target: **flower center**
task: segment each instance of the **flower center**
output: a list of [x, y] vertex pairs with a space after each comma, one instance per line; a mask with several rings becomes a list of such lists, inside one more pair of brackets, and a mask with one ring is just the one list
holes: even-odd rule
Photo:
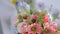
[[36, 21], [36, 19], [32, 19], [32, 22], [35, 23]]
[[37, 29], [34, 27], [32, 27], [31, 30], [34, 31]]
[[47, 33], [49, 31], [46, 29], [43, 31]]

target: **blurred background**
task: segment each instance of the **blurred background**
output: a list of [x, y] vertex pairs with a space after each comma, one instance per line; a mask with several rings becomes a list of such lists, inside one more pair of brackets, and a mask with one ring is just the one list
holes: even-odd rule
[[[15, 28], [13, 27], [12, 23], [12, 19], [17, 15], [16, 11], [17, 13], [16, 8], [11, 2], [11, 0], [0, 0], [0, 34], [18, 34], [14, 31], [11, 31], [16, 29], [10, 29], [12, 28], [10, 27]], [[37, 9], [37, 10], [41, 10], [41, 8], [44, 8], [48, 10], [49, 12], [49, 14], [53, 15], [51, 16], [55, 18], [55, 22], [59, 25], [57, 26], [60, 27], [60, 0], [34, 0], [35, 3], [34, 4]], [[21, 0], [25, 2], [28, 0]], [[59, 27], [59, 29], [60, 29], [60, 28]], [[11, 26], [11, 25], [12, 25], [12, 26]]]

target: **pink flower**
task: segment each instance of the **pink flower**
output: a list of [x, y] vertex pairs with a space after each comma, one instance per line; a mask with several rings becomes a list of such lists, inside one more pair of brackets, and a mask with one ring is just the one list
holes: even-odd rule
[[31, 19], [37, 19], [37, 15], [36, 14], [32, 14], [31, 17]]
[[18, 31], [18, 32], [23, 33], [23, 32], [27, 32], [27, 30], [28, 24], [25, 22], [21, 22], [23, 23], [19, 23], [17, 27]]
[[23, 32], [20, 34], [28, 34], [28, 32]]
[[44, 23], [48, 22], [48, 17], [45, 13], [44, 15], [43, 13], [42, 18], [44, 22]]
[[36, 23], [29, 25], [27, 29], [28, 34], [36, 34], [36, 33], [40, 34], [41, 32], [41, 28], [40, 24]]
[[53, 22], [49, 23], [44, 23], [44, 29], [47, 29], [49, 33], [50, 32], [56, 32], [57, 30], [57, 24]]

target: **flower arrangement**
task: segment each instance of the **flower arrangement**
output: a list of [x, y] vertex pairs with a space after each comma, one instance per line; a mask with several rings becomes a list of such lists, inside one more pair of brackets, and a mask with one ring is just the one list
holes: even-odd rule
[[[49, 20], [49, 16], [47, 10], [44, 9], [40, 11], [38, 11], [35, 8], [32, 8], [32, 6], [31, 5], [29, 10], [26, 7], [25, 5], [22, 5], [19, 1], [15, 0], [12, 1], [15, 5], [17, 10], [17, 14], [19, 15], [14, 19], [15, 25], [16, 26], [19, 33], [21, 33], [21, 34], [60, 34], [59, 32], [58, 33], [56, 33], [57, 32], [57, 28], [58, 28], [57, 25], [55, 22]], [[24, 7], [21, 8], [20, 4]], [[32, 4], [30, 4], [30, 2], [28, 4], [32, 5]], [[19, 10], [21, 10], [19, 11]], [[20, 7], [20, 8], [19, 8]], [[22, 9], [23, 8], [23, 9]]]

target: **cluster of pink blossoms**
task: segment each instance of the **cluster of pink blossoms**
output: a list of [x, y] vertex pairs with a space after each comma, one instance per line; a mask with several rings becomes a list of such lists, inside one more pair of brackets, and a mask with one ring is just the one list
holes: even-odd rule
[[[46, 29], [47, 30], [49, 31], [47, 32], [56, 32], [57, 30], [57, 24], [54, 22], [49, 22], [48, 17], [48, 15], [44, 14], [42, 15], [42, 19], [44, 23], [43, 24], [43, 28], [40, 23], [36, 22], [36, 21], [38, 17], [38, 15], [34, 14], [33, 13], [30, 17], [32, 21], [33, 20], [35, 22], [29, 25], [27, 25], [26, 29], [27, 30], [21, 33], [24, 34], [41, 34], [42, 30]], [[24, 29], [22, 30], [25, 30], [24, 26], [26, 25], [23, 26], [22, 24], [22, 27], [19, 27]], [[21, 26], [21, 25], [20, 24], [20, 26]]]
[[40, 34], [41, 32], [41, 25], [37, 23], [36, 23], [29, 25], [27, 30], [28, 34]]
[[45, 30], [46, 28], [48, 31], [49, 32], [56, 32], [57, 30], [57, 24], [53, 22], [47, 23], [49, 22], [43, 24]]

